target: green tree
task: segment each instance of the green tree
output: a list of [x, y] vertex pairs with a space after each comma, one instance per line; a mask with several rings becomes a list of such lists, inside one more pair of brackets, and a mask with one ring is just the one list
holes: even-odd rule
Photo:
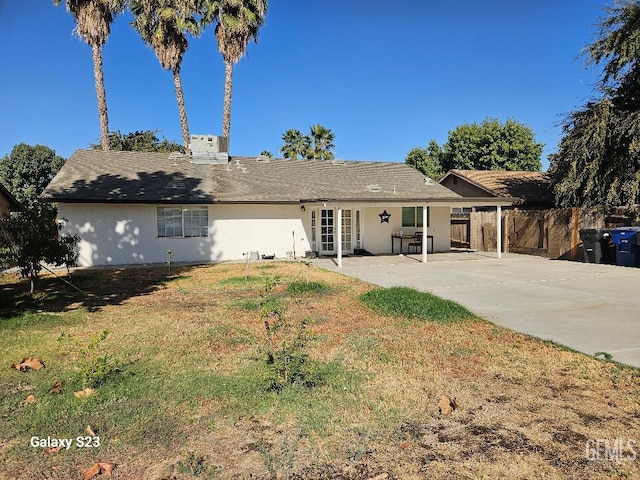
[[605, 9], [609, 16], [601, 21], [596, 40], [583, 51], [588, 64], [602, 66], [600, 97], [568, 115], [563, 122], [563, 134], [557, 154], [551, 156], [550, 171], [552, 175], [557, 203], [562, 206], [601, 206], [636, 205], [640, 199], [640, 61], [640, 2], [625, 0], [615, 7]]
[[415, 168], [421, 172], [426, 176], [434, 180], [439, 180], [443, 175], [445, 173], [442, 166], [443, 157], [444, 153], [442, 148], [435, 140], [431, 140], [427, 148], [414, 147], [414, 148], [410, 150], [405, 160], [406, 164]]
[[146, 44], [152, 47], [163, 68], [172, 72], [181, 126], [184, 148], [188, 150], [189, 136], [189, 130], [180, 71], [183, 57], [188, 47], [186, 33], [197, 35], [199, 31], [199, 25], [195, 18], [194, 6], [190, 0], [130, 0], [131, 8], [134, 18], [132, 25]]
[[33, 146], [23, 143], [14, 146], [10, 154], [0, 159], [0, 181], [12, 194], [18, 202], [27, 207], [35, 201], [65, 162], [65, 158], [57, 155], [55, 151], [46, 146], [40, 145]]
[[602, 85], [606, 85], [610, 80], [617, 81], [636, 66], [640, 57], [640, 2], [636, 0], [620, 0], [615, 7], [604, 7], [609, 16], [600, 21], [597, 39], [585, 49], [587, 64], [598, 65], [604, 64], [603, 68]]
[[60, 265], [77, 260], [76, 248], [79, 237], [72, 235], [60, 235], [62, 226], [57, 219], [57, 209], [54, 205], [41, 201], [39, 196], [64, 163], [65, 159], [56, 155], [54, 150], [42, 145], [33, 146], [22, 143], [15, 146], [9, 155], [0, 160], [0, 180], [21, 204], [23, 208], [21, 212], [14, 212], [0, 219], [0, 268], [6, 268], [12, 266], [17, 266], [21, 275], [31, 280], [31, 292], [33, 293], [38, 276], [42, 268], [41, 263], [45, 262], [55, 265]]
[[299, 158], [306, 158], [311, 144], [311, 140], [308, 136], [304, 135], [297, 129], [289, 129], [283, 134], [282, 138], [284, 145], [280, 148], [280, 152], [283, 154], [284, 158], [290, 158], [295, 160]]
[[263, 150], [260, 154], [261, 156], [265, 156], [269, 158], [273, 158], [273, 153], [267, 150]]
[[562, 207], [579, 206], [630, 206], [640, 203], [640, 66], [636, 66], [632, 71], [625, 75], [618, 89], [613, 93], [599, 100], [587, 103], [583, 108], [572, 113], [565, 118], [563, 125], [563, 136], [559, 145], [558, 153], [551, 157], [550, 172], [553, 178], [556, 201]]
[[[185, 153], [185, 148], [176, 142], [165, 139], [160, 140], [157, 136], [158, 130], [148, 130], [144, 131], [137, 131], [124, 134], [119, 131], [111, 132], [109, 134], [110, 149], [118, 151], [162, 152], [170, 153], [173, 152]], [[100, 144], [91, 144], [91, 148], [95, 150], [100, 148]]]
[[297, 159], [299, 158], [329, 160], [334, 158], [334, 154], [331, 150], [335, 148], [333, 141], [335, 137], [334, 133], [329, 129], [319, 124], [310, 126], [310, 133], [304, 136], [298, 129], [290, 129], [285, 132], [282, 137], [284, 144], [279, 150], [285, 158]]
[[200, 0], [198, 9], [202, 17], [202, 25], [215, 24], [215, 34], [219, 51], [222, 55], [225, 65], [224, 106], [223, 115], [223, 136], [230, 137], [230, 132], [232, 91], [233, 73], [233, 67], [245, 54], [249, 43], [252, 39], [257, 43], [259, 29], [264, 24], [268, 6], [267, 0]]
[[57, 266], [64, 265], [70, 266], [68, 262], [76, 262], [78, 257], [77, 250], [78, 236], [69, 234], [61, 235], [62, 223], [57, 220], [57, 209], [54, 205], [39, 201], [34, 201], [26, 208], [20, 212], [13, 213], [0, 219], [0, 235], [2, 242], [0, 248], [0, 267], [4, 268], [17, 266], [21, 277], [30, 279], [30, 293], [34, 293], [37, 280], [42, 269], [42, 262]]
[[[108, 114], [104, 82], [102, 49], [110, 33], [110, 28], [115, 16], [125, 9], [126, 0], [65, 0], [66, 9], [75, 18], [76, 26], [74, 32], [92, 48], [92, 56], [94, 67], [95, 86], [98, 104], [98, 110], [101, 132], [101, 142], [103, 151], [109, 150], [108, 135]], [[57, 7], [61, 2], [61, 0], [52, 0]]]
[[311, 145], [308, 157], [315, 159], [326, 160], [330, 160], [334, 158], [334, 154], [331, 150], [335, 148], [334, 141], [335, 136], [332, 131], [319, 124], [315, 124], [310, 127], [310, 133]]
[[447, 142], [444, 146], [442, 165], [445, 171], [452, 169], [530, 171], [538, 171], [542, 168], [541, 159], [543, 144], [536, 142], [534, 133], [529, 127], [509, 118], [503, 125], [499, 120], [486, 118], [481, 124], [474, 123], [461, 125], [449, 133]]

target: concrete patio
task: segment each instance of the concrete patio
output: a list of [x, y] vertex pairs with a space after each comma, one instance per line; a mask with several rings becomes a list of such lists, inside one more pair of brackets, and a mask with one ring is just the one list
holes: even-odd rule
[[544, 339], [554, 341], [589, 355], [602, 351], [612, 355], [614, 360], [640, 368], [640, 268], [634, 268], [551, 260], [534, 256], [506, 254], [499, 260], [494, 253], [457, 251], [448, 253], [429, 254], [427, 263], [423, 265], [421, 255], [344, 257], [342, 268], [338, 268], [336, 259], [322, 257], [313, 261], [317, 267], [335, 271], [384, 287], [407, 286], [456, 301], [493, 323]]

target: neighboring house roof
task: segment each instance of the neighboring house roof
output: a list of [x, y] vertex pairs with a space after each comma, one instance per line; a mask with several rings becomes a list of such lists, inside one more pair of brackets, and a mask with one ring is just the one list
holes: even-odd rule
[[466, 170], [452, 169], [438, 182], [450, 186], [450, 177], [454, 176], [475, 186], [493, 196], [509, 198], [513, 200], [514, 205], [543, 205], [554, 206], [554, 198], [550, 176], [545, 172], [520, 171], [472, 170]]
[[421, 173], [404, 163], [382, 162], [338, 162], [314, 160], [271, 159], [266, 161], [253, 157], [232, 157], [228, 164], [197, 164], [189, 162], [189, 156], [161, 153], [78, 150], [69, 159], [44, 191], [43, 197], [53, 201], [69, 202], [175, 203], [291, 203], [334, 200], [372, 202], [385, 201], [465, 200], [461, 196], [425, 177]]
[[12, 211], [20, 211], [22, 208], [20, 204], [18, 202], [8, 190], [0, 182], [0, 195], [4, 196], [6, 199], [9, 206], [9, 210]]

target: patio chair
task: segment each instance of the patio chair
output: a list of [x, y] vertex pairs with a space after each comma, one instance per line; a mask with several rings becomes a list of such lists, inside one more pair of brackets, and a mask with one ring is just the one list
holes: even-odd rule
[[408, 245], [408, 253], [411, 253], [411, 248], [413, 247], [415, 249], [415, 253], [418, 254], [418, 253], [422, 253], [423, 233], [421, 232], [416, 232], [414, 238]]

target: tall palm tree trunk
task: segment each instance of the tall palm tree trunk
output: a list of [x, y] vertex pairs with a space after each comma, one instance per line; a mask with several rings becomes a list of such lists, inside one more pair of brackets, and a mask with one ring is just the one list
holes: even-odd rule
[[92, 45], [92, 55], [94, 66], [95, 87], [98, 103], [98, 110], [101, 132], [101, 145], [103, 151], [109, 151], [109, 138], [108, 115], [103, 73], [102, 50], [101, 46], [97, 45]]
[[186, 110], [183, 91], [180, 74], [180, 68], [179, 66], [173, 69], [173, 73], [176, 96], [179, 111], [184, 147], [187, 154], [189, 154], [188, 146], [189, 142], [189, 130]]
[[227, 137], [228, 141], [228, 145], [230, 142], [229, 136], [230, 130], [231, 105], [232, 95], [232, 87], [233, 67], [233, 63], [230, 61], [225, 61], [225, 74], [224, 97], [223, 124], [223, 136]]

